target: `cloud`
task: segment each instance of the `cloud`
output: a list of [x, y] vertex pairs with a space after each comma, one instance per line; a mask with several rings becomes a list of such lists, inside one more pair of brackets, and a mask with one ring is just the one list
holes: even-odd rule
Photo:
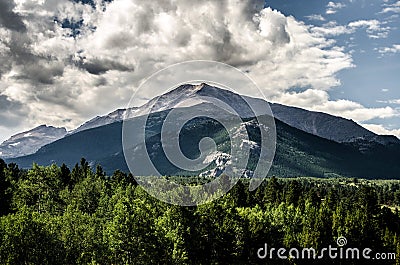
[[351, 119], [360, 122], [366, 121], [377, 118], [381, 118], [383, 119], [393, 117], [400, 116], [400, 112], [397, 110], [390, 107], [378, 108], [369, 108], [362, 105], [356, 102], [351, 101], [347, 100], [338, 100], [334, 101], [327, 101], [313, 108], [316, 110]]
[[400, 139], [400, 129], [388, 129], [381, 125], [377, 124], [361, 124], [362, 126], [371, 131], [379, 135], [394, 135], [398, 138]]
[[369, 38], [378, 39], [383, 38], [387, 38], [389, 33], [391, 29], [390, 27], [385, 27], [381, 21], [375, 20], [359, 20], [348, 23], [348, 25], [340, 25], [335, 21], [331, 21], [320, 26], [315, 26], [310, 29], [315, 33], [325, 37], [333, 36], [337, 36], [345, 34], [351, 34], [355, 33], [359, 29], [365, 28]]
[[384, 4], [384, 7], [382, 11], [380, 12], [383, 13], [392, 13], [390, 12], [396, 13], [400, 13], [400, 1], [395, 2], [397, 3], [389, 4]]
[[308, 20], [313, 21], [325, 21], [326, 19], [320, 14], [311, 14], [313, 15], [305, 16]]
[[0, 105], [2, 110], [0, 113], [0, 124], [1, 124], [5, 127], [15, 127], [19, 125], [22, 121], [20, 118], [21, 115], [25, 115], [27, 114], [27, 110], [20, 102], [11, 100], [7, 96], [3, 95], [0, 94]]
[[13, 11], [13, 10], [15, 6], [14, 2], [11, 0], [3, 0], [1, 1], [0, 2], [0, 26], [2, 26], [10, 30], [21, 32], [27, 31], [26, 30], [26, 28], [21, 16]]
[[326, 7], [327, 7], [326, 12], [326, 14], [334, 14], [338, 12], [338, 10], [343, 8], [347, 6], [343, 3], [335, 2], [329, 2]]
[[311, 29], [314, 33], [324, 37], [337, 36], [345, 34], [350, 34], [355, 32], [354, 28], [351, 28], [345, 25], [338, 25], [336, 21], [331, 21], [327, 23], [326, 23], [319, 27], [312, 27]]
[[123, 64], [118, 62], [113, 61], [109, 59], [105, 59], [93, 58], [90, 60], [85, 60], [84, 58], [80, 58], [80, 59], [77, 63], [77, 65], [91, 74], [98, 75], [103, 74], [111, 70], [124, 71], [134, 71], [134, 68]]
[[400, 105], [400, 99], [391, 99], [393, 100], [378, 101], [376, 101], [380, 103], [391, 104], [396, 104]]
[[366, 28], [366, 32], [367, 32], [369, 37], [374, 39], [387, 38], [389, 33], [390, 27], [384, 27], [382, 23], [382, 22], [379, 21], [374, 19], [375, 20], [362, 20], [354, 21], [349, 23], [348, 26], [351, 29]]
[[368, 108], [356, 102], [342, 99], [340, 100], [330, 100], [328, 92], [314, 89], [309, 89], [305, 91], [296, 93], [283, 93], [276, 98], [277, 101], [284, 104], [293, 105], [307, 109], [317, 111], [319, 111], [361, 122], [371, 120], [377, 118], [387, 118], [400, 116], [399, 110], [390, 107], [378, 108]]
[[[396, 114], [392, 108], [370, 109], [354, 102], [330, 101], [328, 90], [341, 84], [336, 75], [339, 71], [353, 67], [352, 57], [341, 47], [337, 47], [334, 40], [328, 37], [336, 34], [322, 31], [270, 8], [264, 8], [264, 1], [209, 0], [195, 1], [178, 0], [174, 1], [119, 0], [109, 2], [95, 1], [91, 4], [61, 0], [35, 1], [19, 1], [11, 10], [25, 26], [25, 30], [16, 30], [4, 25], [0, 27], [0, 58], [4, 64], [0, 65], [0, 93], [7, 104], [0, 104], [0, 110], [13, 115], [19, 124], [0, 123], [2, 127], [27, 129], [45, 123], [57, 126], [65, 126], [72, 129], [92, 117], [125, 106], [138, 85], [151, 74], [171, 64], [198, 59], [220, 61], [238, 67], [254, 79], [267, 97], [272, 100], [362, 120], [375, 117], [385, 117]], [[349, 26], [327, 25], [333, 31], [351, 31], [361, 27], [373, 27], [365, 24]], [[329, 4], [330, 8], [343, 8], [341, 4]], [[304, 92], [295, 93], [291, 92], [293, 88], [300, 88]], [[148, 98], [145, 94], [138, 97]], [[18, 107], [24, 111], [18, 112]]]
[[400, 44], [395, 44], [390, 47], [385, 47], [377, 48], [378, 52], [382, 54], [387, 54], [389, 53], [394, 54], [400, 52]]

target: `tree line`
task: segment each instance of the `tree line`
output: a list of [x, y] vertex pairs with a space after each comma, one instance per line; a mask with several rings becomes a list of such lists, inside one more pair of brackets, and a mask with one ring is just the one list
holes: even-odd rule
[[[242, 179], [224, 196], [212, 202], [194, 207], [182, 207], [163, 203], [147, 194], [136, 182], [132, 175], [117, 170], [109, 177], [99, 165], [93, 169], [84, 158], [71, 169], [64, 165], [39, 166], [35, 164], [28, 170], [22, 170], [15, 164], [7, 164], [0, 158], [0, 264], [324, 264], [368, 264], [367, 260], [299, 260], [291, 258], [284, 260], [276, 258], [261, 261], [256, 252], [266, 244], [276, 248], [310, 248], [321, 249], [330, 245], [336, 245], [336, 239], [343, 236], [347, 239], [347, 247], [371, 248], [374, 252], [397, 253], [397, 260], [374, 261], [370, 264], [400, 264], [400, 216], [398, 210], [400, 203], [400, 181], [381, 180], [371, 181], [358, 179], [330, 178], [326, 179], [306, 178], [288, 179], [271, 177], [254, 192], [248, 191], [248, 179]], [[194, 186], [205, 181], [201, 178], [175, 178]]]

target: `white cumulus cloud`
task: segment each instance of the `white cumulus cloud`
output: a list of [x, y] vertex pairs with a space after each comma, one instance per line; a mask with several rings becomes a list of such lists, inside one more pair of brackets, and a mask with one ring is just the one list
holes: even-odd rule
[[347, 6], [343, 3], [337, 2], [332, 2], [332, 1], [328, 3], [326, 7], [327, 7], [326, 12], [326, 14], [334, 14], [338, 12], [338, 10], [343, 8]]
[[400, 52], [400, 44], [395, 44], [390, 47], [385, 47], [377, 48], [378, 52], [382, 54], [386, 54], [390, 53], [392, 54]]
[[400, 106], [400, 99], [391, 99], [393, 100], [378, 101], [376, 102], [387, 104], [399, 104]]
[[390, 30], [392, 28], [388, 27], [385, 27], [380, 21], [373, 19], [375, 20], [362, 20], [354, 21], [349, 23], [348, 26], [350, 29], [365, 28], [367, 33], [370, 38], [378, 39], [381, 38], [387, 38]]
[[400, 129], [388, 129], [383, 126], [379, 124], [361, 124], [362, 126], [375, 133], [379, 135], [394, 135], [398, 138], [400, 139]]
[[400, 13], [400, 1], [398, 1], [392, 4], [384, 4], [384, 7], [382, 11], [380, 12], [385, 13]]
[[340, 25], [335, 21], [331, 21], [320, 26], [311, 27], [311, 31], [322, 36], [328, 37], [331, 36], [337, 36], [345, 34], [351, 34], [355, 33], [358, 29], [365, 29], [366, 33], [367, 33], [369, 38], [376, 39], [387, 38], [390, 31], [392, 27], [386, 27], [383, 23], [379, 21], [374, 19], [375, 20], [359, 20], [348, 23], [348, 25]]
[[320, 14], [313, 14], [305, 17], [308, 18], [306, 19], [313, 21], [325, 21], [326, 19]]

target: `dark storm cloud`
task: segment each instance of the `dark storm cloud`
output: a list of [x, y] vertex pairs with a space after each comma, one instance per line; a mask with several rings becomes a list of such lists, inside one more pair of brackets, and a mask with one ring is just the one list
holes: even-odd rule
[[122, 64], [116, 61], [114, 61], [106, 59], [97, 59], [97, 58], [91, 60], [87, 62], [79, 62], [78, 65], [79, 66], [83, 69], [84, 69], [91, 74], [95, 75], [99, 75], [111, 70], [126, 71], [134, 71], [133, 67], [129, 67]]
[[43, 60], [43, 59], [36, 58], [36, 63], [31, 63], [23, 66], [23, 73], [16, 78], [19, 79], [25, 79], [30, 80], [31, 83], [38, 83], [48, 85], [54, 83], [54, 77], [58, 76], [62, 76], [64, 69], [64, 65], [61, 63]]
[[252, 19], [253, 15], [261, 10], [266, 6], [266, 2], [263, 0], [253, 0], [251, 1], [247, 1], [246, 4], [245, 12], [243, 12], [247, 15], [247, 19]]
[[[13, 11], [15, 4], [12, 0], [0, 0], [0, 27], [10, 30], [7, 38], [0, 38], [0, 42], [8, 49], [1, 54], [2, 64], [0, 67], [0, 77], [5, 73], [10, 71], [14, 66], [18, 73], [13, 77], [17, 80], [26, 80], [32, 84], [53, 84], [54, 77], [62, 75], [64, 66], [57, 61], [53, 62], [54, 58], [50, 58], [49, 56], [36, 54], [32, 51], [33, 35], [29, 32], [20, 15]], [[41, 28], [47, 23], [39, 23], [35, 20], [35, 28], [45, 31], [51, 28]], [[26, 19], [33, 19], [33, 17], [28, 14]]]
[[53, 84], [54, 76], [61, 76], [64, 70], [64, 66], [61, 62], [54, 60], [54, 58], [47, 57], [34, 54], [30, 47], [31, 39], [27, 33], [15, 32], [11, 32], [9, 41], [3, 41], [4, 45], [9, 49], [6, 55], [8, 60], [4, 62], [0, 70], [0, 74], [10, 70], [13, 64], [22, 70], [14, 77], [18, 80], [24, 79], [33, 84]]
[[35, 56], [34, 57], [28, 48], [26, 48], [30, 45], [30, 40], [27, 34], [23, 33], [12, 32], [9, 42], [5, 42], [5, 45], [9, 47], [10, 54], [16, 63], [20, 64], [24, 64], [28, 62], [28, 63], [33, 61]]
[[22, 20], [22, 17], [14, 12], [13, 9], [16, 6], [12, 0], [0, 0], [0, 27], [3, 27], [11, 31], [10, 32], [9, 39], [0, 39], [0, 41], [9, 49], [1, 56], [7, 59], [6, 60], [2, 60], [2, 64], [0, 68], [0, 76], [11, 69], [13, 64], [20, 65], [24, 65], [35, 64], [36, 60], [34, 55], [29, 51], [28, 47], [30, 43], [30, 39], [27, 34], [27, 30], [25, 25]]
[[23, 115], [26, 115], [26, 110], [23, 104], [19, 102], [10, 100], [9, 98], [3, 95], [0, 95], [0, 126], [5, 128], [14, 127], [20, 125], [22, 121], [23, 120], [19, 118]]
[[11, 0], [1, 0], [0, 3], [0, 25], [8, 29], [15, 31], [21, 32], [25, 32], [26, 30], [25, 24], [23, 23], [22, 18], [22, 17], [14, 12], [13, 9], [15, 7], [15, 3]]

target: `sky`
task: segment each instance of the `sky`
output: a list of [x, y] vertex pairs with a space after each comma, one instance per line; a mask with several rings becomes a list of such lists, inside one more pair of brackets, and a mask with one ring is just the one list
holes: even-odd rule
[[[269, 101], [324, 112], [354, 120], [376, 133], [400, 135], [400, 0], [365, 1], [357, 0], [326, 1], [322, 0], [274, 0], [265, 2], [260, 0], [206, 0], [202, 1], [172, 0], [168, 1], [126, 0], [0, 0], [0, 142], [14, 134], [44, 124], [73, 129], [97, 115], [103, 115], [127, 105], [136, 88], [150, 75], [172, 64], [190, 60], [214, 60], [232, 65], [247, 73], [259, 86]], [[148, 99], [145, 91], [140, 97]]]

